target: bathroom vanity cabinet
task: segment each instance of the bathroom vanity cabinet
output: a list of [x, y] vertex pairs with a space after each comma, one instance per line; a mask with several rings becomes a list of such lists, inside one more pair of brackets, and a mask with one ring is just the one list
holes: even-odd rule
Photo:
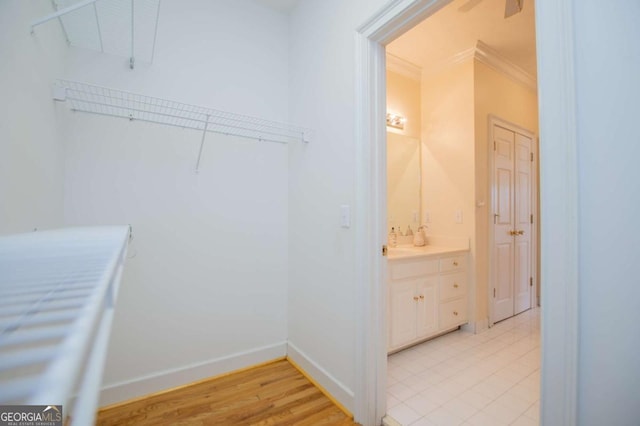
[[454, 329], [468, 321], [468, 304], [467, 251], [453, 251], [445, 249], [430, 248], [429, 250], [407, 250], [403, 254], [390, 255], [388, 269], [388, 352], [393, 352]]

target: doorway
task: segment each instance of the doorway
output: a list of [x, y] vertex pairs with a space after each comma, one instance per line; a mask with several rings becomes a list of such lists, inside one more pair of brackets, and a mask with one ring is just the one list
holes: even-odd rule
[[[464, 330], [483, 333], [482, 337], [491, 340], [528, 338], [534, 346], [524, 345], [535, 364], [539, 359], [539, 327], [528, 330], [512, 329], [505, 337], [498, 334], [512, 323], [485, 334], [492, 303], [498, 295], [500, 320], [530, 308], [532, 227], [530, 221], [534, 188], [531, 158], [534, 136], [511, 125], [515, 130], [499, 129], [511, 135], [509, 139], [488, 125], [488, 114], [497, 114], [537, 132], [537, 97], [535, 91], [535, 56], [534, 13], [531, 4], [519, 14], [508, 19], [504, 17], [504, 0], [484, 0], [477, 7], [461, 9], [462, 1], [452, 3], [387, 45], [387, 114], [404, 118], [398, 127], [388, 123], [388, 131], [418, 137], [423, 148], [419, 188], [404, 184], [401, 189], [393, 178], [399, 172], [394, 161], [399, 144], [388, 136], [387, 150], [388, 168], [387, 232], [406, 228], [411, 216], [409, 207], [427, 212], [413, 228], [428, 226], [427, 238], [431, 256], [417, 259], [411, 264], [417, 268], [429, 264], [446, 242], [438, 237], [465, 239], [465, 244], [450, 244], [447, 249], [471, 248], [461, 254], [467, 267], [455, 278], [455, 325], [464, 324]], [[388, 302], [389, 351], [421, 343], [388, 358], [387, 412], [397, 420], [414, 421], [419, 414], [428, 422], [453, 409], [450, 421], [472, 421], [486, 414], [483, 410], [493, 403], [493, 417], [523, 415], [529, 407], [519, 405], [517, 412], [505, 413], [494, 407], [510, 405], [486, 388], [494, 384], [482, 373], [489, 370], [506, 378], [499, 384], [516, 388], [525, 376], [513, 377], [507, 370], [518, 362], [509, 354], [495, 355], [505, 361], [484, 364], [476, 359], [478, 353], [497, 350], [502, 342], [495, 341], [485, 347], [466, 340], [467, 333], [455, 333], [421, 344], [428, 338], [451, 330], [445, 314], [452, 302], [445, 276], [439, 277], [432, 273], [400, 279], [394, 271], [407, 267], [409, 260], [398, 260], [398, 256], [414, 249], [403, 247], [399, 251], [390, 247]], [[489, 160], [494, 153], [499, 153], [502, 181], [511, 188], [499, 187], [501, 198], [503, 230], [510, 238], [510, 243], [501, 240], [498, 249], [501, 283], [510, 285], [508, 290], [488, 280], [489, 265], [496, 256], [487, 255], [490, 225], [485, 219], [496, 211], [491, 195], [493, 188]], [[457, 340], [446, 359], [433, 348], [452, 340]], [[419, 206], [397, 202], [397, 192], [411, 194], [411, 200], [419, 200]], [[537, 392], [519, 394], [531, 405], [538, 400]], [[539, 371], [536, 364], [533, 370], [519, 372], [539, 381]], [[495, 150], [486, 150], [496, 133], [506, 141], [498, 139]], [[414, 175], [403, 163], [399, 168], [404, 175]], [[531, 53], [514, 57], [505, 55], [506, 51]], [[444, 379], [431, 389], [423, 388], [438, 378]], [[468, 402], [479, 404], [481, 390], [485, 392], [481, 407], [474, 407]], [[398, 233], [397, 244], [412, 244]], [[489, 285], [494, 291], [494, 298], [487, 297]], [[460, 368], [466, 369], [470, 377], [464, 377]], [[443, 389], [449, 390], [449, 396], [437, 392]], [[449, 37], [457, 42], [441, 41]], [[502, 167], [507, 159], [511, 166]], [[403, 205], [407, 211], [397, 212]], [[515, 396], [506, 391], [504, 397]], [[476, 295], [468, 297], [474, 288]]]
[[489, 122], [490, 179], [492, 215], [489, 225], [490, 241], [489, 250], [490, 278], [489, 276], [490, 325], [523, 312], [536, 306], [537, 282], [537, 257], [538, 235], [535, 223], [538, 217], [537, 208], [537, 146], [534, 133], [495, 117], [490, 117]]
[[[574, 219], [577, 206], [576, 150], [575, 105], [573, 55], [572, 4], [541, 0], [536, 7], [538, 82], [541, 104], [540, 131], [543, 142], [542, 155], [556, 153], [545, 157], [546, 166], [541, 172], [542, 199], [553, 205], [554, 213], [546, 206], [542, 211], [542, 281], [548, 284], [542, 294], [544, 309], [542, 313], [543, 323], [554, 322], [554, 328], [543, 328], [542, 413], [542, 422], [561, 419], [564, 424], [575, 424], [577, 384], [576, 377], [577, 353], [577, 225]], [[356, 63], [357, 85], [356, 108], [356, 137], [358, 144], [356, 171], [357, 214], [356, 243], [356, 273], [359, 291], [356, 355], [355, 418], [365, 425], [379, 424], [385, 412], [386, 342], [384, 328], [386, 323], [383, 275], [385, 268], [380, 249], [386, 240], [386, 219], [383, 212], [385, 180], [385, 99], [384, 95], [385, 45], [450, 2], [446, 0], [396, 0], [389, 3], [356, 30]], [[544, 380], [553, 377], [561, 380]]]

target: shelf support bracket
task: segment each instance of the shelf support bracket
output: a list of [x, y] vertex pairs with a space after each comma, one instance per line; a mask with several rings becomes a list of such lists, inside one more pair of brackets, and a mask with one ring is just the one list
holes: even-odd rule
[[52, 14], [46, 16], [31, 23], [31, 33], [35, 32], [34, 31], [35, 27], [45, 23], [49, 21], [60, 17], [74, 11], [94, 3], [99, 0], [83, 0], [73, 5], [59, 10]]
[[134, 0], [131, 0], [131, 54], [129, 64], [130, 69], [134, 69], [135, 62], [134, 47]]
[[97, 8], [95, 2], [93, 4], [94, 14], [96, 22], [97, 29], [99, 37], [101, 52], [104, 53], [104, 48], [101, 30], [100, 25]]
[[195, 170], [197, 174], [199, 171], [199, 167], [204, 144], [207, 131], [210, 118], [210, 115], [207, 115], [201, 140], [201, 143], [197, 159], [196, 169]]
[[151, 63], [153, 63], [155, 56], [156, 40], [157, 38], [158, 24], [160, 12], [161, 0], [158, 0], [158, 4], [156, 18], [154, 34], [152, 51], [151, 58]]

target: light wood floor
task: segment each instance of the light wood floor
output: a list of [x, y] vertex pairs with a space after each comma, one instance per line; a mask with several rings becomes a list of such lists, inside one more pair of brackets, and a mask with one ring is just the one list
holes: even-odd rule
[[164, 393], [101, 410], [98, 414], [97, 424], [101, 426], [114, 425], [302, 425], [356, 425], [353, 421], [349, 418], [317, 388], [286, 360], [282, 360], [262, 366], [201, 382]]

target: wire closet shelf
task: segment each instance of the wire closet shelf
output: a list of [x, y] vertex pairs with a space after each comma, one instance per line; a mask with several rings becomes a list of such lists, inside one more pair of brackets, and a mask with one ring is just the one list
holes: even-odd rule
[[70, 416], [75, 424], [92, 424], [96, 409], [114, 306], [126, 255], [130, 229], [123, 226], [78, 228], [34, 232], [0, 237], [0, 404], [62, 405], [66, 416]]
[[208, 132], [244, 137], [263, 141], [281, 143], [300, 142], [309, 142], [312, 134], [309, 129], [249, 116], [138, 94], [120, 90], [67, 80], [57, 80], [54, 98], [61, 101], [68, 100], [72, 110], [161, 124], [202, 131], [203, 135]]

